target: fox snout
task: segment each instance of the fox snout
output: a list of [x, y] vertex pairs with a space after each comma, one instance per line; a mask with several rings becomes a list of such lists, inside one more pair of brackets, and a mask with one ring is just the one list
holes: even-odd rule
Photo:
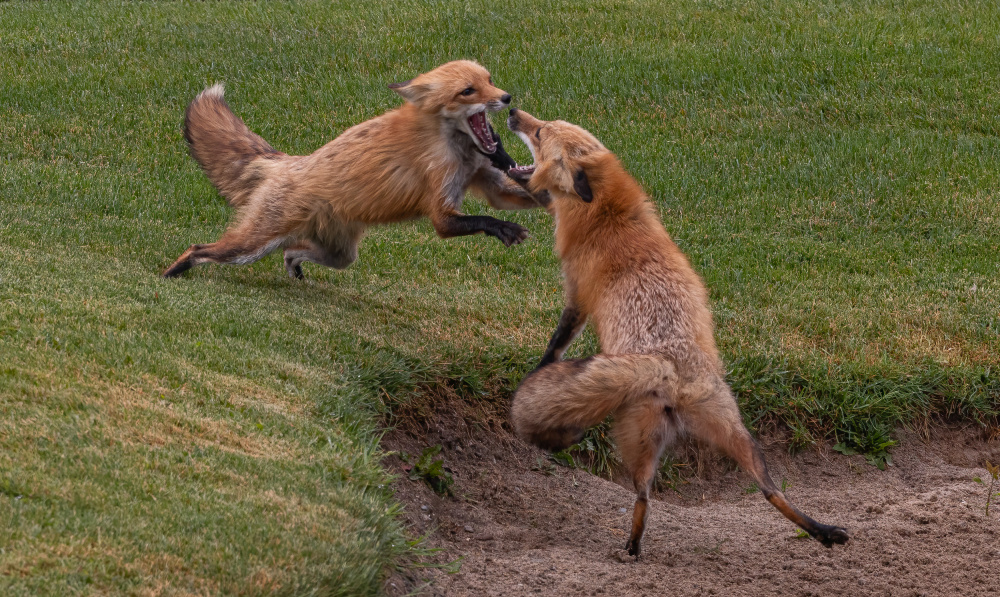
[[513, 132], [518, 133], [528, 133], [533, 134], [535, 130], [547, 123], [534, 117], [530, 114], [522, 110], [512, 107], [510, 109], [507, 121], [508, 128]]
[[[511, 107], [509, 111], [509, 115], [507, 119], [507, 125], [508, 129], [515, 133], [525, 143], [532, 155], [533, 161], [537, 159], [536, 147], [533, 141], [529, 137], [525, 131], [531, 127], [525, 121], [525, 117], [530, 118], [532, 117], [525, 112], [516, 108]], [[535, 164], [519, 166], [507, 170], [508, 176], [521, 185], [526, 186], [535, 170]], [[547, 191], [543, 191], [547, 197], [548, 195]]]
[[507, 120], [507, 125], [509, 130], [513, 132], [517, 132], [517, 128], [519, 119], [518, 115], [519, 111], [514, 107], [510, 107], [509, 114]]
[[512, 95], [501, 90], [502, 94], [499, 98], [487, 101], [486, 104], [487, 109], [491, 112], [496, 112], [508, 106], [512, 100]]

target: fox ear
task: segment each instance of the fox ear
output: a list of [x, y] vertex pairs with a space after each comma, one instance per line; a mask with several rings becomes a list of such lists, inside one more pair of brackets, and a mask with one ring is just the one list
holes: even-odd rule
[[389, 84], [388, 87], [397, 93], [407, 101], [421, 107], [430, 90], [430, 86], [426, 84], [414, 84], [412, 79], [402, 82]]
[[573, 186], [574, 190], [584, 202], [589, 203], [593, 200], [593, 195], [588, 178], [584, 170], [580, 169], [575, 174], [573, 178]]

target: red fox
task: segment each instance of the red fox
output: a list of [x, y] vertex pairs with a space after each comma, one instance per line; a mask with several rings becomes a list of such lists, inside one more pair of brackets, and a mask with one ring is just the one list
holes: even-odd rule
[[502, 169], [513, 165], [485, 115], [510, 104], [511, 95], [494, 86], [489, 72], [477, 63], [465, 60], [446, 63], [409, 81], [388, 85], [406, 101], [401, 107], [353, 127], [308, 156], [291, 156], [277, 151], [234, 115], [223, 98], [224, 89], [220, 83], [201, 92], [187, 108], [183, 133], [193, 156], [216, 188], [238, 212], [231, 225], [216, 243], [191, 245], [162, 275], [171, 278], [201, 263], [247, 264], [258, 260], [279, 247], [284, 247], [284, 266], [291, 277], [303, 278], [301, 264], [307, 261], [343, 270], [357, 259], [359, 242], [368, 226], [428, 216], [438, 235], [445, 238], [485, 232], [509, 246], [522, 242], [529, 232], [522, 226], [486, 216], [466, 216], [459, 212], [467, 188], [498, 209], [537, 208], [541, 202], [505, 176]]
[[[512, 107], [507, 126], [528, 145], [536, 164], [512, 168], [507, 173], [535, 194], [547, 191], [556, 223], [556, 250], [562, 261], [567, 305], [537, 369], [524, 378], [513, 399], [511, 418], [518, 436], [544, 449], [561, 450], [579, 441], [586, 429], [612, 415], [614, 437], [638, 493], [626, 550], [638, 558], [646, 519], [649, 493], [662, 452], [680, 434], [691, 435], [723, 451], [754, 477], [767, 500], [785, 516], [828, 547], [850, 540], [844, 528], [819, 524], [793, 507], [770, 479], [762, 451], [743, 424], [735, 398], [724, 380], [724, 369], [713, 337], [714, 327], [705, 285], [665, 230], [646, 194], [612, 154], [589, 131], [562, 121], [544, 122]], [[561, 360], [563, 352], [589, 319], [599, 337], [602, 353], [585, 359]]]

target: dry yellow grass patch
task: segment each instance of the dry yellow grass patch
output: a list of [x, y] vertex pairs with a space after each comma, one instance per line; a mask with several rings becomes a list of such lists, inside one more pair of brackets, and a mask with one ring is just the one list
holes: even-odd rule
[[142, 576], [142, 585], [135, 594], [139, 597], [207, 597], [220, 594], [220, 586], [218, 582], [199, 575], [182, 558], [163, 552], [145, 554], [133, 561], [126, 564], [125, 568]]

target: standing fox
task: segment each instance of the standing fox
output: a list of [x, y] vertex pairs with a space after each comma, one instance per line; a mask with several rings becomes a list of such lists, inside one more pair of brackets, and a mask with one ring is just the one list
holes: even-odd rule
[[[613, 434], [638, 492], [627, 551], [638, 558], [647, 515], [648, 497], [662, 451], [683, 432], [719, 448], [754, 476], [766, 499], [790, 520], [828, 547], [849, 541], [843, 528], [819, 524], [793, 507], [770, 479], [762, 451], [743, 424], [735, 399], [724, 379], [724, 369], [713, 338], [713, 324], [705, 285], [665, 230], [647, 196], [610, 151], [586, 130], [562, 121], [543, 122], [520, 110], [511, 109], [507, 125], [528, 145], [536, 164], [509, 169], [509, 175], [535, 193], [548, 192], [556, 222], [556, 250], [562, 261], [567, 303], [538, 368], [527, 376], [513, 397], [512, 420], [519, 436], [545, 449], [561, 450], [579, 441], [587, 428], [613, 415]], [[565, 349], [584, 327], [589, 316], [599, 337], [603, 353], [584, 359], [560, 360]]]
[[529, 234], [523, 226], [486, 216], [468, 216], [458, 212], [468, 188], [499, 209], [535, 208], [541, 204], [497, 169], [514, 165], [489, 125], [486, 111], [497, 111], [511, 102], [511, 95], [493, 85], [489, 72], [477, 63], [463, 60], [446, 63], [409, 81], [388, 86], [405, 99], [404, 106], [353, 127], [308, 156], [291, 156], [275, 150], [234, 115], [224, 100], [222, 84], [211, 87], [199, 94], [186, 110], [184, 132], [192, 154], [216, 188], [238, 212], [234, 222], [216, 243], [191, 245], [162, 275], [171, 278], [201, 263], [247, 264], [258, 260], [279, 247], [284, 247], [284, 266], [291, 277], [302, 278], [301, 263], [309, 261], [341, 270], [357, 260], [359, 243], [368, 226], [428, 216], [438, 235], [445, 238], [485, 232], [509, 246], [522, 242]]

